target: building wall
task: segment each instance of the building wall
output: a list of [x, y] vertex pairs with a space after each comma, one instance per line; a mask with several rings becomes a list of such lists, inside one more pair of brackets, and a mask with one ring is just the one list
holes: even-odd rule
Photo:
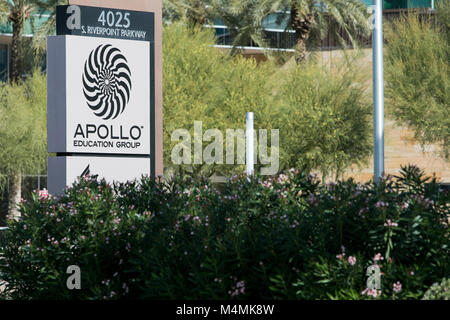
[[[441, 182], [450, 183], [450, 174], [449, 163], [437, 155], [438, 148], [434, 145], [427, 145], [424, 150], [414, 139], [413, 131], [404, 126], [398, 126], [392, 120], [386, 119], [385, 124], [385, 173], [395, 175], [400, 171], [401, 167], [410, 164], [415, 165], [422, 169], [424, 169], [427, 175], [431, 176], [435, 175]], [[373, 177], [373, 162], [371, 159], [369, 164], [362, 169], [354, 168], [347, 171], [345, 177], [353, 177], [358, 181], [367, 181]]]
[[[388, 101], [385, 101], [385, 170], [386, 174], [395, 175], [400, 171], [401, 167], [410, 164], [416, 165], [422, 169], [430, 176], [434, 175], [442, 181], [440, 182], [450, 183], [450, 163], [446, 161], [439, 156], [439, 147], [435, 145], [428, 145], [422, 148], [418, 142], [414, 140], [414, 132], [405, 126], [398, 125], [387, 115]], [[357, 68], [365, 75], [364, 84], [367, 88], [367, 94], [372, 95], [372, 49], [364, 49], [359, 51], [358, 64]], [[316, 52], [316, 60], [325, 67], [332, 69], [334, 65], [339, 64], [344, 56], [344, 51], [337, 49], [330, 49]], [[349, 169], [344, 177], [352, 177], [361, 182], [370, 180], [373, 176], [373, 161], [370, 157], [368, 164], [361, 168], [354, 167]], [[248, 49], [243, 51], [243, 55], [249, 58], [254, 58], [260, 62], [268, 59], [259, 51], [255, 49]], [[357, 53], [352, 50], [346, 50], [348, 56]]]
[[10, 36], [0, 34], [0, 82], [4, 82], [8, 81], [9, 69], [9, 57], [11, 38]]
[[[422, 148], [418, 142], [414, 140], [414, 132], [405, 126], [398, 125], [385, 114], [385, 173], [394, 175], [398, 173], [403, 165], [413, 164], [424, 170], [430, 176], [435, 175], [443, 182], [450, 183], [450, 163], [446, 161], [438, 155], [439, 147], [435, 145], [428, 145]], [[367, 181], [373, 177], [373, 163], [372, 158], [367, 165], [361, 169], [355, 167], [351, 169], [346, 173], [346, 177], [353, 177], [358, 181]], [[343, 56], [343, 50], [329, 50], [320, 52], [319, 60], [323, 65], [331, 68], [333, 64], [339, 63]], [[364, 49], [362, 54], [361, 63], [364, 69], [367, 74], [366, 83], [369, 93], [372, 89], [372, 72], [371, 68], [372, 62], [372, 49]], [[385, 109], [388, 109], [388, 100], [385, 103]]]

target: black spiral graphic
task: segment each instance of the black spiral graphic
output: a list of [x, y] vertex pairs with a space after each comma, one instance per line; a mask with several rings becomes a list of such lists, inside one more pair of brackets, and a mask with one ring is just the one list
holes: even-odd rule
[[129, 101], [132, 87], [131, 80], [131, 73], [127, 64], [127, 60], [119, 49], [108, 44], [99, 46], [91, 52], [84, 66], [83, 81], [83, 91], [88, 105], [95, 115], [105, 120], [117, 118], [124, 110]]

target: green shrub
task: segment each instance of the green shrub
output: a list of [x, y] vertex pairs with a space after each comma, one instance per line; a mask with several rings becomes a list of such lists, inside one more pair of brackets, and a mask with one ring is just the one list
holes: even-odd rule
[[[177, 170], [183, 173], [210, 175], [214, 173], [228, 176], [234, 173], [244, 171], [244, 165], [189, 165], [177, 166], [172, 163], [171, 154], [174, 147], [180, 141], [171, 141], [171, 136], [175, 129], [187, 129], [193, 138], [194, 121], [203, 121], [203, 131], [217, 127], [222, 133], [225, 140], [225, 129], [245, 129], [246, 112], [252, 111], [255, 115], [255, 130], [264, 129], [279, 129], [279, 149], [281, 170], [303, 166], [308, 170], [319, 170], [326, 174], [338, 174], [352, 164], [363, 164], [371, 152], [371, 107], [359, 76], [354, 70], [361, 71], [355, 64], [345, 64], [331, 71], [327, 68], [314, 64], [278, 68], [270, 62], [258, 63], [253, 59], [247, 59], [239, 56], [232, 58], [213, 46], [214, 42], [213, 34], [208, 30], [193, 30], [177, 22], [164, 28], [163, 58], [164, 70], [163, 84], [164, 90], [164, 155], [166, 172]], [[254, 170], [259, 172], [259, 163]]]
[[[222, 133], [225, 141], [225, 129], [245, 129], [246, 112], [251, 111], [255, 112], [255, 128], [271, 129], [270, 121], [273, 117], [274, 111], [271, 105], [271, 91], [268, 86], [269, 77], [276, 71], [271, 64], [267, 63], [258, 65], [254, 59], [246, 59], [242, 57], [232, 58], [219, 49], [214, 47], [214, 37], [211, 30], [199, 29], [191, 29], [180, 23], [175, 23], [164, 28], [163, 61], [164, 149], [165, 168], [168, 173], [174, 170], [195, 175], [212, 175], [213, 173], [229, 175], [233, 172], [241, 172], [245, 169], [243, 165], [211, 165], [205, 164], [183, 165], [174, 165], [171, 158], [171, 153], [174, 147], [180, 141], [172, 141], [171, 136], [175, 129], [185, 129], [189, 131], [193, 143], [194, 131], [194, 121], [202, 121], [203, 133], [207, 130], [218, 128]], [[202, 152], [209, 143], [204, 142]], [[193, 163], [193, 151], [189, 157]]]
[[[397, 178], [388, 178], [379, 183], [357, 184], [351, 180], [322, 185], [314, 176], [295, 170], [263, 180], [258, 177], [235, 176], [222, 185], [213, 185], [205, 179], [180, 179], [166, 181], [144, 178], [138, 181], [111, 186], [92, 177], [79, 181], [60, 198], [41, 198], [36, 194], [33, 201], [21, 205], [21, 221], [11, 221], [0, 248], [0, 273], [7, 284], [5, 296], [16, 299], [262, 299], [366, 299], [366, 268], [377, 263], [384, 274], [381, 278], [383, 299], [416, 299], [422, 297], [427, 288], [449, 274], [449, 246], [447, 213], [448, 193], [439, 190], [436, 182], [424, 179], [420, 170], [410, 167]], [[82, 289], [70, 291], [66, 287], [68, 265], [80, 266]]]
[[446, 278], [448, 279], [443, 279], [441, 283], [434, 283], [426, 292], [423, 298], [423, 300], [450, 300], [450, 278]]
[[371, 152], [372, 142], [372, 106], [366, 95], [362, 77], [357, 73], [362, 70], [354, 65], [357, 61], [353, 61], [334, 68], [334, 70], [318, 65], [307, 65], [293, 66], [291, 70], [284, 71], [275, 100], [280, 102], [279, 116], [275, 121], [277, 126], [280, 130], [280, 149], [281, 169], [287, 169], [293, 167], [303, 167], [307, 170], [319, 170], [325, 176], [339, 176], [347, 168], [353, 164], [359, 165], [364, 164]]
[[[103, 181], [90, 180], [92, 181], [81, 180], [74, 188], [68, 189], [67, 194], [60, 200], [53, 199], [43, 200], [36, 193], [30, 203], [23, 202], [21, 206], [22, 220], [17, 223], [10, 223], [10, 228], [6, 233], [6, 241], [2, 247], [2, 257], [6, 257], [6, 270], [14, 270], [14, 274], [23, 276], [8, 275], [2, 267], [2, 277], [14, 291], [9, 295], [14, 298], [67, 299], [77, 297], [77, 292], [61, 289], [66, 287], [65, 279], [67, 266], [74, 264], [82, 265], [83, 279], [83, 288], [87, 288], [79, 297], [88, 298], [95, 297], [99, 298], [114, 291], [118, 292], [123, 284], [120, 280], [126, 267], [122, 266], [121, 259], [128, 262], [129, 245], [134, 244], [137, 239], [128, 235], [132, 232], [133, 211], [117, 206], [112, 188]], [[116, 271], [120, 272], [120, 278], [113, 277]], [[20, 259], [8, 259], [12, 255], [16, 255]], [[110, 276], [113, 281], [110, 285], [106, 276]], [[107, 283], [102, 285], [102, 281]]]
[[24, 81], [17, 84], [8, 84], [0, 86], [0, 180], [2, 175], [8, 175], [20, 172], [27, 174], [33, 174], [45, 172], [46, 168], [47, 153], [46, 140], [46, 76], [36, 69], [33, 74]]
[[387, 32], [386, 77], [387, 109], [400, 124], [405, 124], [415, 130], [415, 138], [423, 145], [430, 144], [436, 144], [441, 147], [439, 151], [443, 157], [448, 159], [449, 155], [450, 127], [450, 119], [448, 108], [450, 97], [450, 29], [449, 16], [450, 1], [442, 1], [437, 13], [437, 23], [432, 22], [430, 18], [413, 14], [405, 16], [394, 22]]
[[[14, 84], [0, 84], [0, 204], [4, 194], [4, 189], [9, 181], [8, 213], [16, 213], [16, 200], [13, 190], [18, 191], [20, 199], [20, 175], [45, 173], [47, 160], [46, 131], [46, 108], [47, 104], [46, 85], [46, 77], [38, 70], [34, 70], [33, 74], [25, 80]], [[0, 226], [4, 226], [4, 216], [2, 208], [0, 208]]]

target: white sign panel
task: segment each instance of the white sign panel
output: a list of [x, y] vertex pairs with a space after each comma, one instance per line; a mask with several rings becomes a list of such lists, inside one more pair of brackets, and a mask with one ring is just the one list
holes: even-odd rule
[[48, 184], [50, 194], [58, 195], [62, 193], [66, 186], [71, 186], [79, 176], [94, 175], [98, 175], [100, 179], [103, 178], [110, 183], [115, 182], [124, 182], [136, 179], [140, 179], [143, 175], [150, 175], [150, 162], [148, 158], [131, 157], [102, 157], [80, 156], [73, 156], [69, 157], [49, 157], [48, 166]]
[[48, 38], [48, 143], [48, 151], [59, 153], [85, 153], [139, 155], [150, 155], [150, 42], [142, 41], [63, 35]]

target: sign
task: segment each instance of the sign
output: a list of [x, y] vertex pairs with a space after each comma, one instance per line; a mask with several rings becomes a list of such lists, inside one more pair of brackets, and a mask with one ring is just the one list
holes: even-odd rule
[[83, 6], [67, 5], [65, 6], [57, 6], [56, 15], [57, 34], [86, 36], [147, 41], [154, 42], [154, 13], [138, 11]]
[[150, 99], [150, 42], [90, 37], [86, 38], [77, 36], [55, 36], [48, 39], [48, 151], [58, 153], [85, 153], [150, 155], [151, 116]]
[[68, 156], [66, 157], [49, 157], [48, 161], [48, 165], [51, 169], [48, 174], [49, 188], [50, 194], [61, 194], [67, 186], [71, 186], [78, 178], [88, 175], [97, 175], [101, 178], [105, 178], [108, 183], [119, 182], [123, 182], [140, 178], [144, 175], [150, 175], [150, 163], [147, 158], [127, 157], [102, 157], [80, 156]]
[[[51, 193], [59, 194], [79, 177], [88, 173], [106, 179], [110, 182], [132, 180], [145, 175], [155, 176], [155, 162], [161, 170], [161, 156], [155, 161], [155, 149], [160, 147], [160, 124], [155, 130], [155, 12], [124, 10], [126, 6], [120, 5], [121, 9], [73, 5], [56, 7], [57, 35], [47, 38], [47, 61], [48, 101], [47, 112], [48, 152], [56, 153], [57, 157], [49, 157], [48, 166], [48, 188]], [[158, 114], [158, 124], [162, 120]]]

